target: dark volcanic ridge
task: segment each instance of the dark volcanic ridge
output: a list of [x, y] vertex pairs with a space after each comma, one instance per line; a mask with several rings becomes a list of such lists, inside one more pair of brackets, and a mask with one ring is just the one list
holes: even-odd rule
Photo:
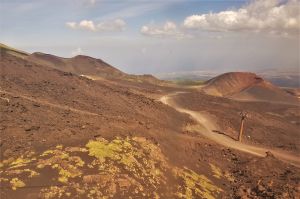
[[94, 80], [104, 79], [115, 80], [121, 80], [131, 82], [149, 83], [152, 84], [163, 85], [167, 82], [158, 79], [151, 75], [135, 75], [127, 74], [110, 65], [102, 60], [83, 55], [78, 55], [74, 57], [70, 58], [65, 58], [45, 53], [37, 52], [31, 54], [15, 49], [3, 44], [0, 44], [0, 53], [7, 53], [23, 59], [33, 63], [54, 68], [61, 71], [68, 72], [82, 76]]

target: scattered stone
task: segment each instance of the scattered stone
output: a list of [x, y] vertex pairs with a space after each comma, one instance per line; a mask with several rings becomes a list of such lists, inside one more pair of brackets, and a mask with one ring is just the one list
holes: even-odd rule
[[63, 75], [66, 76], [72, 76], [74, 75], [70, 72], [63, 72]]
[[11, 149], [7, 149], [3, 152], [3, 156], [6, 157], [10, 157], [12, 153], [13, 153]]
[[123, 191], [127, 190], [130, 186], [131, 184], [129, 180], [127, 179], [121, 178], [117, 180], [120, 190]]
[[38, 130], [40, 129], [40, 126], [29, 126], [31, 127], [27, 127], [26, 126], [25, 131], [29, 131]]
[[6, 126], [0, 126], [0, 130], [2, 130], [6, 129]]
[[269, 151], [266, 152], [266, 157], [273, 158], [275, 158], [275, 156]]
[[266, 190], [265, 187], [259, 184], [257, 187], [257, 190], [260, 192], [264, 192]]
[[95, 136], [94, 134], [94, 138], [100, 137], [101, 135], [100, 134], [96, 134]]

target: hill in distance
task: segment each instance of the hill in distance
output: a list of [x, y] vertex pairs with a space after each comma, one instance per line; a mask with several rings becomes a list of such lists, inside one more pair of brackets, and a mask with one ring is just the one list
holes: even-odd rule
[[230, 98], [238, 100], [251, 101], [269, 101], [281, 103], [294, 104], [298, 104], [299, 102], [297, 98], [284, 90], [276, 86], [253, 73], [245, 72], [228, 72], [230, 73], [225, 73], [209, 80], [205, 83], [202, 89], [205, 93], [210, 95]]
[[65, 58], [45, 53], [37, 52], [30, 54], [13, 48], [3, 44], [0, 44], [0, 51], [5, 52], [37, 64], [47, 66], [61, 71], [68, 72], [82, 76], [94, 80], [104, 79], [113, 80], [120, 80], [140, 83], [159, 84], [163, 85], [167, 83], [158, 79], [151, 75], [135, 75], [127, 74], [110, 65], [102, 60], [82, 55], [78, 55], [71, 58]]

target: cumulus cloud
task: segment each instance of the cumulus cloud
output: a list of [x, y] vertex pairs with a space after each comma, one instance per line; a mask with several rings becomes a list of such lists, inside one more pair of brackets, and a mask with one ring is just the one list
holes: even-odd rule
[[67, 21], [66, 26], [72, 29], [79, 29], [91, 31], [111, 32], [123, 31], [124, 30], [126, 26], [126, 22], [124, 20], [120, 19], [116, 19], [108, 21], [103, 21], [96, 24], [96, 23], [90, 20], [83, 20], [77, 23], [78, 22], [68, 22]]
[[256, 0], [245, 6], [239, 9], [235, 10], [229, 10], [216, 13], [212, 13], [199, 15], [194, 15], [187, 17], [184, 21], [183, 26], [188, 29], [196, 29], [212, 31], [242, 31], [265, 32], [284, 34], [299, 34], [300, 24], [300, 1], [296, 0], [290, 0], [283, 2], [278, 1], [280, 0]]
[[126, 22], [124, 20], [120, 19], [114, 19], [116, 20], [110, 21], [100, 22], [97, 26], [97, 30], [102, 31], [122, 31], [124, 30], [126, 26]]
[[87, 20], [82, 20], [78, 25], [79, 28], [88, 30], [95, 31], [96, 29], [93, 21]]
[[189, 37], [189, 36], [179, 29], [175, 23], [170, 21], [168, 21], [162, 26], [146, 25], [142, 26], [141, 30], [140, 31], [143, 35], [147, 36], [158, 37], [171, 37], [180, 39], [181, 38]]

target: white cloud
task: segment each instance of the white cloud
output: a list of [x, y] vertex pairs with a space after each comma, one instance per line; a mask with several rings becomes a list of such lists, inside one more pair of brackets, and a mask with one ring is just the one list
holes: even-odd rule
[[83, 54], [83, 52], [81, 48], [79, 47], [77, 48], [71, 52], [71, 55], [74, 56], [78, 55]]
[[124, 30], [126, 26], [126, 22], [124, 20], [120, 19], [114, 19], [116, 20], [102, 22], [97, 25], [97, 30], [102, 31], [122, 31]]
[[98, 24], [90, 20], [83, 20], [77, 23], [78, 22], [68, 22], [67, 21], [66, 26], [72, 29], [79, 29], [91, 31], [111, 32], [123, 31], [124, 30], [126, 26], [126, 22], [122, 19], [116, 19], [112, 20], [99, 22]]
[[96, 30], [95, 26], [93, 21], [87, 20], [82, 20], [78, 25], [79, 28], [82, 29], [94, 31]]
[[281, 3], [277, 0], [256, 0], [245, 6], [237, 10], [229, 10], [216, 13], [212, 13], [199, 15], [194, 15], [187, 17], [184, 21], [184, 27], [188, 29], [196, 29], [212, 31], [244, 31], [263, 32], [267, 32], [279, 34], [299, 34], [300, 24], [300, 1], [296, 0], [289, 0], [285, 3]]
[[140, 31], [143, 35], [147, 36], [156, 37], [170, 37], [179, 39], [189, 37], [189, 36], [179, 29], [175, 23], [170, 21], [167, 21], [162, 27], [151, 25], [143, 25]]

